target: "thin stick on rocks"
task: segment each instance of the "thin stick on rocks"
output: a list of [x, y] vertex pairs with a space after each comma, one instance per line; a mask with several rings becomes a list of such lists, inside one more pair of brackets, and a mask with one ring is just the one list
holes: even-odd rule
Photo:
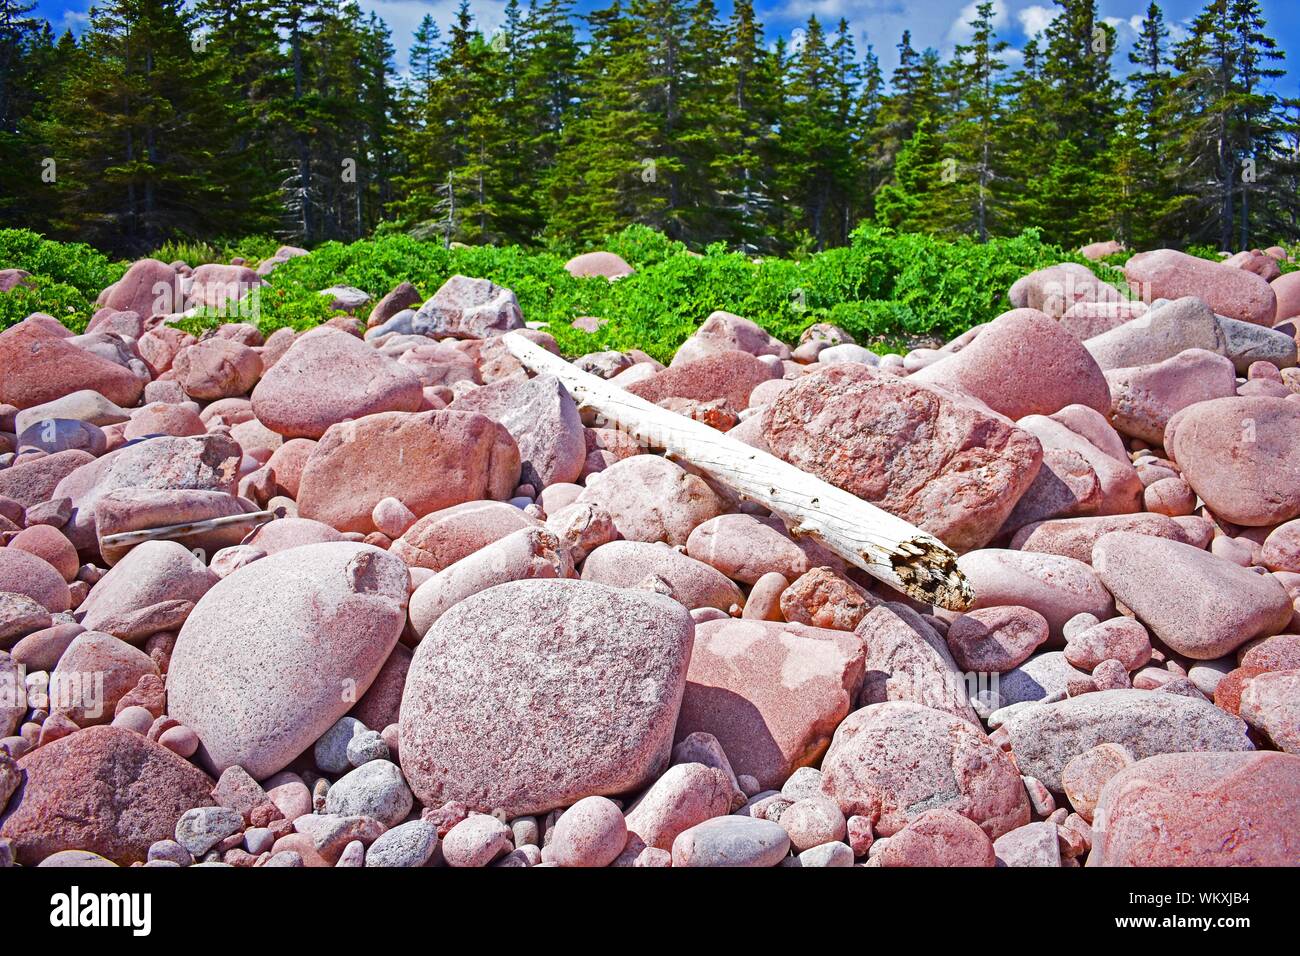
[[237, 524], [257, 524], [274, 518], [278, 515], [275, 511], [263, 510], [191, 522], [123, 532], [104, 536], [100, 541], [101, 550], [106, 548], [131, 547], [151, 540], [169, 540], [186, 537], [209, 530]]
[[957, 555], [934, 536], [766, 452], [758, 450], [704, 424], [651, 403], [578, 368], [515, 332], [504, 336], [504, 343], [515, 357], [530, 370], [558, 377], [579, 405], [600, 414], [609, 426], [621, 429], [649, 447], [656, 447], [695, 467], [749, 499], [758, 502], [783, 519], [793, 534], [811, 536], [841, 557], [894, 588], [922, 602], [957, 611], [967, 610], [975, 598], [970, 584], [957, 568]]

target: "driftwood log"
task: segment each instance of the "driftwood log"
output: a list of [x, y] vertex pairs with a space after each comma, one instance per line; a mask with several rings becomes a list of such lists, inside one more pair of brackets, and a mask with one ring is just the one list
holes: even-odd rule
[[812, 536], [837, 555], [894, 588], [922, 602], [957, 611], [967, 610], [975, 597], [969, 583], [957, 568], [957, 555], [934, 536], [885, 511], [778, 458], [694, 420], [651, 403], [578, 368], [515, 332], [504, 336], [504, 343], [515, 357], [531, 371], [556, 376], [579, 404], [601, 416], [607, 425], [623, 431], [647, 446], [662, 449], [669, 455], [691, 465], [744, 497], [762, 504], [785, 522], [792, 534]]
[[159, 540], [173, 540], [190, 536], [206, 531], [226, 526], [243, 524], [256, 525], [277, 517], [277, 511], [263, 510], [185, 523], [147, 528], [107, 535], [100, 539], [100, 549], [124, 547], [129, 548], [148, 541]]

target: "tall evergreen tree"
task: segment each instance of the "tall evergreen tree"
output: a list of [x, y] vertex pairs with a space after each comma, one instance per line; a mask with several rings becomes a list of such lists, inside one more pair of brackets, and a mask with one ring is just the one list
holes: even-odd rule
[[40, 131], [55, 161], [61, 223], [68, 231], [119, 252], [147, 252], [173, 236], [215, 236], [228, 230], [231, 190], [239, 181], [239, 170], [224, 148], [230, 129], [227, 105], [213, 58], [195, 50], [196, 20], [179, 0], [115, 0], [95, 9], [78, 58], [54, 96], [51, 115]]

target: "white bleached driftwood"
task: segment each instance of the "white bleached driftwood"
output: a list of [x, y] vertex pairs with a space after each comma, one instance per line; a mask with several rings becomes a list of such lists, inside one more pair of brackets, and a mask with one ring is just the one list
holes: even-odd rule
[[969, 583], [957, 568], [956, 554], [934, 536], [885, 511], [766, 452], [756, 449], [707, 425], [658, 406], [579, 369], [516, 332], [505, 335], [504, 343], [515, 357], [530, 370], [556, 376], [580, 405], [600, 415], [608, 426], [620, 429], [649, 447], [660, 448], [778, 515], [795, 535], [810, 535], [842, 558], [919, 601], [958, 611], [967, 610], [975, 597]]
[[254, 525], [276, 518], [276, 511], [262, 510], [178, 524], [136, 530], [108, 535], [100, 539], [101, 550], [108, 548], [131, 547], [151, 540], [171, 540], [190, 536], [206, 531], [226, 526], [244, 524]]

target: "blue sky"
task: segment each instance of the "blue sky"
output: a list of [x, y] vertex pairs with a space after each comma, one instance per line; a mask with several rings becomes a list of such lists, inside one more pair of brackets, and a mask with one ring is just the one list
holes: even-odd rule
[[[973, 12], [976, 0], [754, 0], [770, 41], [780, 34], [790, 38], [812, 13], [831, 25], [843, 17], [851, 23], [861, 52], [868, 40], [873, 44], [887, 73], [896, 61], [895, 45], [904, 29], [911, 29], [916, 47], [934, 46], [946, 55], [963, 37], [963, 26]], [[390, 26], [402, 66], [415, 24], [428, 12], [445, 28], [459, 3], [453, 0], [359, 0], [363, 8], [376, 11]], [[1291, 96], [1300, 94], [1300, 17], [1296, 16], [1296, 0], [1260, 0], [1270, 31], [1287, 55], [1288, 76], [1279, 84], [1278, 91]], [[1051, 0], [996, 0], [999, 34], [1011, 43], [1011, 59], [1027, 37], [1047, 25], [1055, 8]], [[1100, 0], [1100, 13], [1119, 30], [1120, 49], [1115, 62], [1127, 68], [1126, 55], [1135, 38], [1135, 27], [1150, 0]], [[78, 32], [86, 23], [90, 0], [38, 0], [37, 11], [60, 28], [69, 27]], [[1160, 4], [1177, 37], [1180, 24], [1190, 22], [1204, 5], [1204, 0], [1163, 0]], [[471, 7], [488, 32], [501, 23], [505, 0], [471, 0]], [[578, 0], [578, 11], [608, 6], [608, 0]], [[724, 12], [729, 8], [728, 0], [717, 0]]]

